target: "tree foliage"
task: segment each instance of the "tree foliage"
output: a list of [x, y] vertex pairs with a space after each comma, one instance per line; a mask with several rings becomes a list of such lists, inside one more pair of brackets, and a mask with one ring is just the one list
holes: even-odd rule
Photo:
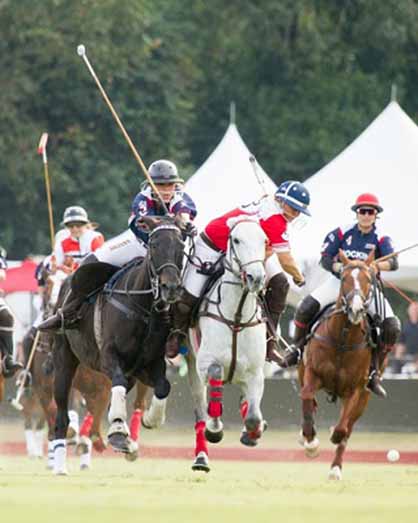
[[142, 180], [141, 172], [75, 47], [83, 42], [91, 63], [146, 164], [164, 156], [178, 163], [183, 174], [191, 174], [211, 152], [227, 128], [229, 102], [236, 101], [237, 123], [245, 141], [277, 183], [285, 178], [306, 179], [340, 151], [388, 104], [392, 82], [397, 84], [403, 106], [413, 116], [418, 114], [417, 41], [418, 3], [414, 0], [340, 0], [251, 0], [210, 0], [44, 0], [40, 2], [3, 0], [0, 4], [0, 62], [1, 68], [0, 103], [3, 111], [0, 121], [0, 198], [2, 225], [0, 240], [14, 258], [50, 249], [42, 163], [35, 150], [42, 132], [49, 132], [48, 155], [52, 184], [55, 222], [59, 221], [66, 205], [83, 204], [109, 237], [125, 228], [130, 202]]

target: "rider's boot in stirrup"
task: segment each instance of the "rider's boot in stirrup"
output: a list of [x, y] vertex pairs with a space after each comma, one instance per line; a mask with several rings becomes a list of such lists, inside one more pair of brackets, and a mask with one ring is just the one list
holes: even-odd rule
[[2, 359], [0, 367], [2, 367], [4, 377], [8, 378], [13, 376], [17, 371], [22, 369], [23, 365], [15, 361], [13, 357], [13, 333], [14, 319], [7, 307], [4, 307], [1, 312], [0, 342], [0, 356]]
[[192, 311], [198, 300], [198, 298], [194, 296], [184, 289], [180, 299], [173, 307], [173, 328], [168, 337], [166, 344], [165, 353], [168, 358], [173, 358], [178, 355], [181, 346], [186, 344], [187, 338], [187, 332], [190, 324]]
[[294, 320], [295, 326], [295, 331], [291, 345], [287, 349], [283, 360], [280, 365], [283, 368], [287, 368], [298, 364], [302, 358], [307, 335], [308, 335], [310, 327], [320, 309], [320, 304], [316, 299], [311, 296], [306, 296], [299, 305], [296, 311]]
[[37, 327], [41, 331], [46, 331], [55, 332], [59, 330], [70, 329], [76, 329], [80, 318], [80, 309], [85, 299], [85, 296], [77, 293], [77, 295], [71, 288], [62, 308], [59, 308], [56, 313], [45, 320]]
[[387, 355], [391, 351], [398, 340], [401, 330], [401, 324], [399, 319], [395, 316], [384, 319], [383, 324], [382, 323], [383, 339], [383, 347], [379, 348], [379, 347], [373, 352], [368, 383], [366, 388], [378, 396], [383, 398], [387, 398], [387, 394], [381, 383], [380, 373]]
[[286, 300], [289, 288], [289, 284], [284, 273], [278, 273], [271, 278], [267, 286], [265, 295], [266, 313], [268, 322], [267, 331], [267, 341], [266, 360], [281, 363], [282, 357], [278, 354], [277, 349], [278, 345], [276, 335], [280, 317], [286, 306]]

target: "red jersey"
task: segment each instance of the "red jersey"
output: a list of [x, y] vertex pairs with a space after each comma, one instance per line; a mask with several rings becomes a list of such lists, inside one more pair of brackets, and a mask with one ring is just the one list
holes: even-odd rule
[[99, 232], [89, 229], [87, 229], [78, 240], [75, 239], [68, 235], [59, 239], [55, 246], [54, 253], [57, 265], [60, 266], [64, 264], [65, 258], [69, 256], [79, 260], [88, 254], [95, 251], [98, 248], [104, 244], [104, 236]]
[[279, 204], [272, 200], [266, 198], [257, 203], [242, 206], [231, 211], [211, 221], [206, 227], [204, 232], [217, 248], [226, 253], [230, 229], [227, 221], [231, 218], [242, 215], [252, 216], [257, 218], [261, 227], [265, 233], [268, 239], [269, 245], [274, 252], [286, 252], [290, 250], [287, 228], [288, 222], [282, 213]]

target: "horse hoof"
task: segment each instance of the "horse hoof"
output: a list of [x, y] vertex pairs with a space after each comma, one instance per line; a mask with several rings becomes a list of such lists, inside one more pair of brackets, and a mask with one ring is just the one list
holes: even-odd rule
[[207, 454], [203, 451], [201, 451], [196, 457], [194, 462], [192, 465], [192, 470], [197, 471], [202, 471], [207, 473], [210, 471], [209, 462]]
[[241, 434], [240, 441], [243, 445], [250, 447], [254, 447], [258, 445], [258, 438], [256, 439], [254, 439], [250, 437], [248, 432], [244, 430]]
[[138, 458], [138, 450], [132, 452], [124, 454], [125, 459], [129, 462], [133, 462], [137, 460]]
[[108, 437], [108, 441], [112, 448], [117, 452], [128, 453], [130, 452], [129, 439], [125, 434], [121, 433], [114, 433], [109, 436]]
[[205, 432], [205, 437], [207, 441], [213, 444], [219, 443], [223, 438], [224, 434], [223, 429], [220, 430], [216, 432], [213, 432], [209, 431], [206, 427]]
[[86, 464], [81, 464], [80, 466], [80, 470], [83, 471], [90, 470], [90, 466]]
[[142, 427], [143, 427], [148, 430], [152, 430], [154, 428], [150, 425], [146, 424], [145, 420], [144, 422], [144, 417], [141, 418], [141, 423]]
[[333, 466], [330, 470], [328, 475], [328, 479], [331, 480], [338, 481], [342, 479], [342, 472], [340, 467], [338, 466]]
[[311, 459], [318, 457], [320, 452], [319, 451], [319, 440], [316, 436], [311, 442], [309, 442], [305, 440], [304, 445], [305, 452], [305, 456]]
[[98, 452], [101, 453], [106, 449], [106, 445], [101, 436], [98, 436], [92, 435], [91, 438], [93, 444], [93, 448]]

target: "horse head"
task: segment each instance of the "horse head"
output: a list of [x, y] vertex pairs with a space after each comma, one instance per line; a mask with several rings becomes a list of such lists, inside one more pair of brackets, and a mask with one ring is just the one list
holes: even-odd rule
[[182, 286], [181, 272], [182, 268], [184, 249], [181, 232], [179, 228], [172, 217], [152, 217], [148, 216], [141, 218], [141, 223], [149, 233], [148, 252], [148, 256], [149, 272], [152, 284], [155, 291], [155, 296], [165, 304], [170, 304], [175, 302], [180, 298]]
[[365, 261], [355, 260], [349, 260], [343, 251], [339, 250], [339, 258], [343, 264], [341, 276], [341, 283], [339, 301], [350, 322], [355, 325], [359, 324], [367, 312], [373, 293], [373, 272], [370, 266], [374, 259], [374, 250], [371, 251], [368, 257]]
[[232, 273], [241, 280], [241, 284], [251, 293], [256, 294], [260, 292], [263, 288], [265, 283], [265, 270], [264, 265], [266, 249], [266, 242], [267, 238], [260, 226], [257, 220], [242, 216], [229, 219], [228, 224], [230, 230], [228, 246], [225, 261], [225, 266], [226, 270]]

